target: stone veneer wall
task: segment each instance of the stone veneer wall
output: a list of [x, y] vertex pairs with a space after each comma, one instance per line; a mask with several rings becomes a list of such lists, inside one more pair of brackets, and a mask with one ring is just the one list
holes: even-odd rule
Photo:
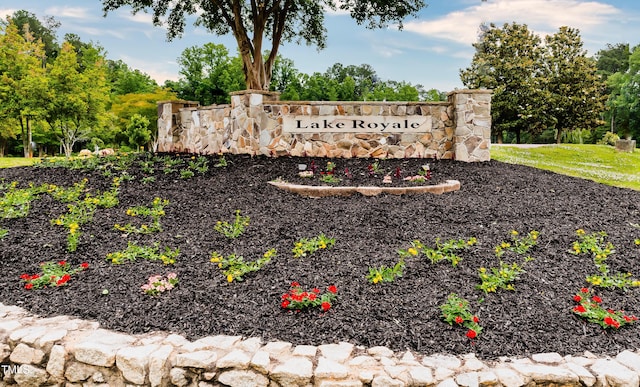
[[[164, 101], [158, 103], [159, 151], [170, 152], [256, 154], [271, 156], [285, 156], [404, 158], [429, 158], [452, 159], [469, 162], [489, 160], [491, 125], [491, 90], [459, 90], [449, 93], [447, 102], [325, 102], [279, 101], [279, 93], [250, 90], [232, 93], [230, 105], [216, 105], [201, 107], [190, 101]], [[317, 121], [356, 118], [369, 122], [374, 126], [385, 119], [400, 123], [404, 119], [419, 119], [426, 123], [419, 130], [412, 130], [391, 132], [373, 129], [368, 129], [361, 132], [327, 128], [314, 132], [307, 130], [292, 132], [285, 122], [295, 118], [309, 118]]]
[[179, 335], [161, 332], [133, 336], [102, 329], [97, 322], [84, 321], [65, 316], [39, 318], [16, 306], [6, 306], [0, 303], [0, 385], [41, 386], [99, 386], [104, 387], [157, 386], [312, 387], [387, 387], [432, 386], [440, 387], [477, 386], [515, 387], [524, 386], [555, 386], [638, 387], [640, 383], [640, 351], [625, 350], [613, 357], [598, 357], [588, 352], [575, 356], [552, 353], [535, 354], [524, 358], [502, 358], [492, 361], [481, 361], [472, 353], [460, 356], [436, 354], [428, 356], [409, 351], [395, 352], [386, 347], [363, 348], [346, 342], [316, 346], [276, 342], [263, 343], [260, 338], [245, 338], [237, 336], [216, 336], [190, 341]]

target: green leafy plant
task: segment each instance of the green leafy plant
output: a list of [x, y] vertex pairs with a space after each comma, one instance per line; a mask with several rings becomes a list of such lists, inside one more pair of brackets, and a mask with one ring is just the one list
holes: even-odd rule
[[218, 264], [218, 268], [222, 271], [229, 283], [236, 281], [242, 281], [244, 276], [249, 273], [259, 270], [271, 260], [271, 258], [275, 256], [277, 252], [275, 249], [271, 249], [264, 253], [262, 257], [254, 261], [245, 262], [243, 257], [235, 254], [235, 253], [225, 257], [217, 252], [213, 252], [210, 261]]
[[571, 311], [589, 322], [598, 324], [605, 329], [609, 328], [618, 329], [623, 326], [634, 323], [639, 319], [633, 315], [628, 315], [623, 311], [615, 311], [611, 309], [605, 309], [602, 305], [602, 300], [599, 296], [593, 295], [588, 288], [582, 288], [579, 292], [574, 295], [573, 299], [577, 304]]
[[314, 307], [319, 307], [326, 313], [332, 306], [332, 302], [337, 298], [337, 287], [333, 285], [327, 286], [327, 291], [321, 294], [320, 288], [313, 288], [312, 290], [308, 291], [303, 290], [299, 283], [295, 281], [291, 283], [289, 292], [286, 293], [281, 296], [281, 308], [286, 309], [300, 311]]
[[172, 290], [179, 282], [178, 278], [176, 273], [169, 273], [164, 277], [160, 275], [156, 275], [149, 277], [148, 282], [140, 287], [144, 292], [144, 293], [152, 296], [156, 296], [163, 292]]
[[76, 201], [75, 203], [68, 205], [68, 212], [51, 221], [53, 225], [62, 226], [68, 228], [67, 241], [67, 249], [70, 253], [76, 251], [81, 233], [80, 232], [80, 226], [91, 221], [96, 211], [97, 207], [110, 208], [116, 206], [119, 202], [118, 195], [119, 191], [120, 179], [116, 177], [113, 180], [111, 189], [102, 193], [96, 197], [86, 194], [84, 199]]
[[447, 298], [447, 302], [439, 306], [442, 313], [442, 319], [451, 325], [458, 325], [468, 328], [466, 335], [469, 339], [474, 339], [481, 333], [482, 329], [480, 325], [478, 316], [470, 312], [469, 307], [469, 302], [452, 292]]
[[219, 157], [218, 161], [215, 165], [214, 163], [214, 167], [218, 168], [223, 167], [227, 167], [228, 165], [228, 163], [224, 156], [224, 155], [221, 154]]
[[126, 210], [126, 215], [133, 217], [151, 218], [151, 223], [147, 224], [142, 224], [138, 227], [130, 223], [125, 225], [115, 224], [114, 229], [125, 232], [128, 234], [134, 233], [141, 234], [146, 234], [162, 231], [160, 220], [161, 217], [165, 216], [165, 212], [164, 208], [169, 204], [169, 201], [156, 197], [152, 202], [150, 207], [142, 206], [131, 207]]
[[43, 288], [48, 286], [53, 287], [57, 287], [66, 285], [73, 275], [74, 275], [89, 268], [89, 264], [85, 262], [81, 263], [78, 268], [73, 269], [67, 261], [63, 260], [57, 262], [53, 261], [44, 262], [40, 264], [41, 269], [41, 273], [31, 275], [27, 274], [23, 274], [19, 277], [25, 282], [25, 289], [29, 290], [34, 289]]
[[441, 243], [440, 238], [436, 238], [435, 247], [428, 247], [418, 240], [413, 241], [408, 249], [397, 250], [401, 257], [415, 256], [421, 253], [425, 255], [433, 264], [437, 263], [443, 260], [449, 261], [453, 267], [456, 267], [462, 259], [456, 252], [467, 249], [477, 244], [477, 239], [473, 237], [466, 240], [461, 239], [455, 240], [451, 240]]
[[204, 156], [199, 156], [196, 160], [193, 156], [192, 159], [189, 163], [189, 168], [194, 171], [200, 174], [204, 174], [209, 170], [207, 158], [203, 157]]
[[156, 181], [156, 178], [153, 176], [146, 176], [142, 178], [141, 181], [142, 184], [148, 184]]
[[26, 217], [29, 213], [31, 202], [37, 198], [42, 193], [48, 191], [50, 185], [44, 184], [37, 187], [30, 185], [29, 188], [17, 189], [17, 182], [12, 182], [8, 187], [7, 191], [0, 198], [0, 218], [8, 219], [21, 218]]
[[332, 173], [328, 174], [325, 174], [321, 175], [320, 180], [322, 182], [330, 184], [336, 184], [340, 182], [342, 180], [341, 179], [337, 177]]
[[218, 221], [214, 227], [214, 230], [222, 234], [228, 238], [232, 239], [236, 238], [243, 233], [245, 228], [249, 225], [250, 219], [248, 216], [240, 216], [240, 210], [235, 210], [235, 218], [233, 224], [226, 221]]
[[596, 233], [587, 234], [582, 228], [575, 231], [579, 239], [573, 242], [572, 248], [569, 252], [574, 255], [591, 254], [595, 265], [599, 273], [587, 276], [586, 281], [594, 286], [606, 288], [615, 288], [640, 287], [640, 280], [633, 278], [632, 273], [611, 273], [610, 269], [606, 262], [607, 258], [616, 251], [612, 242], [605, 241], [607, 234], [603, 231]]
[[383, 282], [393, 282], [397, 277], [401, 277], [403, 275], [403, 271], [405, 267], [405, 262], [403, 257], [400, 257], [399, 261], [393, 266], [389, 267], [382, 265], [376, 268], [369, 267], [369, 272], [366, 277], [369, 282], [373, 284], [377, 284]]
[[179, 254], [179, 248], [171, 249], [167, 247], [162, 251], [160, 251], [159, 243], [156, 242], [153, 246], [140, 246], [133, 242], [128, 242], [128, 247], [124, 250], [107, 254], [106, 259], [110, 261], [113, 264], [122, 264], [128, 261], [133, 262], [139, 258], [155, 261], [158, 260], [162, 261], [164, 265], [174, 264], [176, 259]]
[[322, 233], [317, 236], [309, 239], [303, 238], [294, 243], [294, 247], [292, 250], [294, 258], [304, 257], [321, 249], [328, 249], [333, 247], [335, 243], [335, 238], [327, 237]]
[[192, 170], [188, 169], [186, 169], [180, 171], [180, 177], [183, 179], [187, 179], [192, 178], [195, 174]]
[[512, 283], [519, 279], [520, 274], [525, 273], [525, 271], [521, 266], [516, 263], [507, 264], [501, 261], [498, 268], [491, 268], [489, 273], [485, 267], [479, 268], [479, 276], [481, 280], [481, 284], [475, 287], [487, 293], [495, 292], [499, 289], [510, 290], [512, 291], [516, 289]]
[[525, 237], [520, 238], [518, 231], [512, 229], [511, 233], [511, 242], [507, 242], [503, 241], [499, 245], [495, 247], [495, 253], [497, 257], [501, 257], [507, 251], [511, 251], [518, 254], [524, 254], [528, 253], [530, 249], [537, 245], [538, 238], [539, 236], [539, 232], [535, 230], [530, 231]]
[[9, 233], [9, 231], [8, 229], [0, 228], [0, 240], [4, 239]]
[[86, 178], [81, 181], [68, 188], [60, 187], [54, 185], [50, 185], [48, 192], [54, 199], [60, 202], [65, 203], [75, 202], [79, 200], [81, 195], [85, 190], [85, 186], [88, 181]]

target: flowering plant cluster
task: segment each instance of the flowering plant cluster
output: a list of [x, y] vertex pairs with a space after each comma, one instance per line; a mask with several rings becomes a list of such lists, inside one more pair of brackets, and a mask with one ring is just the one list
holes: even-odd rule
[[169, 201], [156, 197], [152, 202], [151, 207], [143, 206], [130, 207], [126, 211], [126, 215], [133, 217], [151, 217], [151, 224], [142, 224], [139, 228], [130, 223], [125, 225], [115, 224], [114, 229], [124, 232], [128, 234], [134, 233], [143, 234], [147, 234], [161, 231], [162, 229], [159, 219], [165, 215], [164, 207], [168, 205]]
[[511, 234], [511, 242], [502, 241], [499, 245], [495, 247], [495, 253], [497, 257], [501, 257], [506, 251], [510, 251], [514, 252], [518, 254], [524, 254], [528, 253], [531, 248], [537, 245], [538, 238], [539, 236], [539, 232], [535, 230], [530, 231], [525, 237], [520, 238], [518, 237], [519, 233], [515, 230], [512, 230], [510, 234]]
[[520, 274], [524, 273], [525, 271], [518, 263], [507, 264], [501, 261], [498, 268], [491, 268], [491, 273], [488, 273], [486, 268], [484, 267], [479, 268], [479, 276], [481, 280], [481, 284], [476, 286], [476, 288], [481, 290], [486, 293], [495, 292], [499, 289], [509, 290], [513, 291], [515, 288], [513, 282], [519, 279]]
[[393, 266], [389, 267], [382, 265], [377, 268], [369, 267], [369, 272], [366, 277], [369, 282], [373, 284], [377, 284], [381, 282], [393, 282], [397, 277], [401, 277], [405, 266], [405, 262], [403, 257], [401, 256], [398, 262]]
[[251, 219], [247, 216], [240, 216], [240, 210], [235, 210], [235, 218], [233, 224], [226, 221], [217, 221], [216, 225], [214, 226], [214, 230], [222, 234], [228, 238], [234, 239], [241, 235], [244, 231], [245, 227], [249, 225]]
[[310, 291], [304, 291], [298, 282], [291, 282], [291, 288], [289, 292], [282, 295], [281, 299], [281, 308], [299, 311], [313, 307], [320, 307], [325, 312], [329, 310], [337, 296], [337, 289], [335, 285], [328, 286], [327, 291], [321, 294], [320, 289], [314, 288]]
[[321, 249], [328, 249], [333, 247], [335, 243], [335, 238], [327, 237], [322, 233], [317, 236], [309, 239], [303, 238], [294, 243], [294, 247], [292, 250], [294, 258], [304, 257]]
[[606, 309], [602, 307], [602, 299], [598, 296], [592, 294], [588, 288], [582, 288], [579, 292], [574, 295], [573, 299], [578, 305], [573, 308], [572, 311], [589, 322], [600, 324], [604, 329], [611, 328], [617, 329], [625, 325], [634, 323], [639, 319], [635, 316], [625, 314], [623, 310], [615, 311], [611, 309]]
[[[112, 185], [110, 190], [104, 192], [97, 196], [92, 196], [88, 193], [82, 200], [78, 199], [68, 206], [68, 212], [51, 221], [53, 225], [68, 227], [67, 242], [67, 250], [71, 252], [76, 251], [80, 236], [80, 226], [91, 221], [98, 207], [105, 208], [111, 208], [115, 206], [119, 203], [118, 194], [119, 192], [120, 178], [117, 177], [113, 179]], [[84, 187], [85, 181], [71, 188], [71, 193], [68, 192], [59, 194], [65, 201], [71, 199]]]
[[149, 277], [148, 282], [140, 287], [146, 294], [156, 296], [163, 292], [172, 290], [179, 282], [178, 278], [176, 273], [168, 273], [165, 279], [160, 275], [156, 275]]
[[577, 255], [589, 253], [593, 256], [594, 263], [599, 273], [587, 276], [586, 281], [594, 286], [609, 288], [640, 287], [640, 280], [632, 278], [632, 273], [616, 273], [612, 274], [605, 260], [615, 252], [614, 245], [610, 242], [605, 242], [607, 235], [604, 231], [596, 233], [587, 234], [582, 228], [575, 231], [579, 240], [574, 242], [570, 251], [571, 254]]
[[0, 198], [0, 218], [9, 219], [26, 217], [30, 209], [31, 202], [37, 198], [42, 193], [47, 191], [49, 187], [48, 183], [37, 187], [30, 185], [29, 188], [25, 188], [21, 189], [17, 188], [18, 182], [13, 182], [6, 186], [7, 191]]
[[234, 281], [242, 281], [244, 275], [261, 269], [265, 265], [270, 262], [271, 258], [275, 256], [277, 252], [276, 249], [271, 249], [264, 253], [262, 257], [254, 261], [245, 262], [243, 257], [235, 254], [235, 253], [225, 257], [217, 252], [213, 252], [210, 261], [218, 264], [218, 266], [226, 277], [227, 281], [230, 283]]
[[111, 261], [112, 264], [121, 264], [127, 261], [131, 261], [132, 262], [139, 258], [144, 258], [152, 261], [161, 260], [165, 265], [174, 264], [176, 258], [179, 254], [179, 249], [170, 249], [169, 247], [165, 247], [164, 251], [160, 253], [159, 243], [156, 242], [153, 246], [140, 246], [133, 242], [128, 242], [128, 247], [124, 250], [107, 254], [106, 259]]
[[477, 315], [473, 314], [469, 311], [469, 302], [452, 292], [447, 298], [447, 303], [440, 305], [440, 307], [442, 314], [442, 318], [451, 325], [457, 324], [467, 328], [468, 329], [466, 336], [470, 339], [474, 339], [481, 333], [482, 329], [479, 323], [479, 319]]
[[25, 289], [36, 289], [49, 286], [56, 287], [66, 285], [71, 278], [71, 276], [88, 269], [89, 264], [85, 262], [81, 263], [78, 268], [72, 269], [69, 263], [64, 260], [56, 262], [52, 261], [41, 263], [41, 273], [31, 275], [27, 274], [23, 274], [19, 277], [25, 281]]
[[418, 240], [414, 240], [411, 244], [411, 247], [405, 250], [397, 250], [401, 257], [415, 256], [422, 252], [433, 264], [437, 263], [443, 260], [449, 261], [453, 267], [456, 267], [462, 259], [461, 257], [456, 254], [457, 251], [467, 249], [477, 243], [477, 239], [473, 237], [466, 240], [461, 239], [457, 240], [451, 240], [441, 243], [440, 238], [436, 238], [436, 244], [435, 248], [429, 247], [425, 245]]

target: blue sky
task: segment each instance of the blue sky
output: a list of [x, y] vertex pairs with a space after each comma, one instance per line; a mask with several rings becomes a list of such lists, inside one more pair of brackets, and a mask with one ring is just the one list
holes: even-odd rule
[[[382, 79], [404, 81], [444, 91], [462, 87], [459, 77], [459, 69], [469, 67], [474, 51], [472, 44], [476, 41], [479, 24], [483, 22], [498, 24], [516, 22], [528, 25], [530, 29], [541, 35], [555, 33], [561, 25], [579, 29], [587, 51], [590, 56], [610, 43], [628, 43], [632, 46], [640, 44], [640, 1], [634, 0], [425, 0], [430, 4], [415, 18], [405, 20], [402, 32], [394, 28], [370, 30], [353, 22], [346, 14], [328, 13], [326, 19], [328, 34], [327, 48], [319, 52], [316, 48], [287, 43], [281, 47], [280, 54], [294, 61], [296, 68], [305, 73], [322, 72], [336, 62], [346, 65], [370, 64]], [[232, 53], [236, 51], [235, 40], [229, 36], [219, 37], [188, 24], [182, 38], [167, 42], [164, 28], [152, 26], [151, 15], [142, 13], [132, 15], [129, 8], [122, 8], [103, 17], [101, 0], [3, 0], [0, 6], [0, 16], [4, 17], [20, 9], [28, 10], [38, 16], [54, 16], [62, 25], [58, 31], [60, 39], [66, 33], [76, 33], [84, 41], [91, 41], [105, 48], [109, 59], [122, 60], [132, 67], [149, 74], [161, 84], [167, 79], [178, 79], [179, 69], [176, 60], [185, 48], [210, 42], [226, 45]]]

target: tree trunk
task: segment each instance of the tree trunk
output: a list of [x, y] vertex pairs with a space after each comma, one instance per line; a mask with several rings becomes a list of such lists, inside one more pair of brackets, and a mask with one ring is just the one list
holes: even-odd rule
[[557, 129], [556, 145], [557, 144], [561, 144], [562, 134], [562, 129]]

